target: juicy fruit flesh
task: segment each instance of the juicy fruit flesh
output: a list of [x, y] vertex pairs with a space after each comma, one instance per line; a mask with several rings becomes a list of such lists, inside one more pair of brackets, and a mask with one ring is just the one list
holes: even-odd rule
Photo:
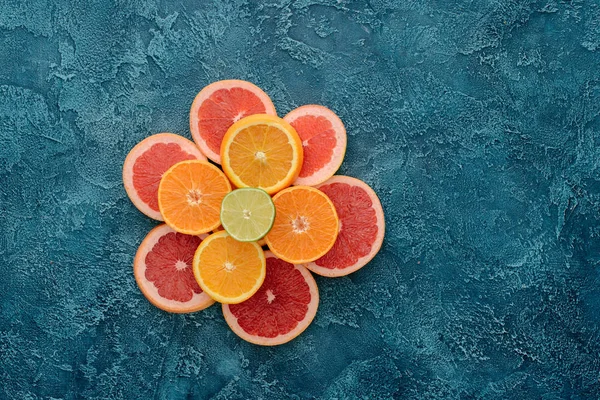
[[259, 257], [258, 250], [262, 253], [262, 249], [254, 243], [245, 243], [237, 241], [224, 232], [219, 232], [206, 239], [208, 241], [204, 248], [199, 248], [195, 258], [197, 279], [202, 281], [203, 286], [209, 295], [216, 293], [221, 296], [228, 298], [235, 298], [245, 294], [256, 285], [258, 280], [263, 278], [262, 272], [264, 260]]
[[369, 254], [376, 239], [378, 230], [376, 213], [371, 199], [366, 191], [359, 187], [343, 183], [333, 183], [318, 187], [328, 196], [335, 206], [341, 226], [338, 238], [330, 251], [314, 263], [319, 266], [331, 269], [348, 267], [354, 265], [361, 258]]
[[194, 254], [201, 241], [200, 237], [171, 232], [161, 237], [146, 256], [145, 261], [146, 266], [145, 275], [146, 279], [151, 282], [157, 287], [159, 295], [167, 299], [182, 302], [186, 302], [191, 300], [194, 294], [202, 293], [201, 289], [194, 277], [192, 266]]
[[183, 233], [196, 234], [205, 233], [217, 227], [220, 223], [219, 213], [222, 200], [231, 189], [228, 181], [224, 174], [216, 167], [204, 161], [179, 163], [164, 175], [159, 188], [160, 209], [166, 223], [174, 229]]
[[277, 127], [268, 125], [253, 125], [244, 129], [237, 134], [229, 149], [231, 169], [235, 171], [239, 177], [247, 186], [269, 188], [287, 176], [292, 165], [293, 155], [293, 148], [288, 139], [287, 135]]
[[182, 150], [180, 145], [176, 143], [156, 143], [136, 159], [133, 168], [133, 184], [141, 200], [145, 202], [152, 210], [159, 211], [157, 192], [162, 175], [175, 164], [181, 161], [196, 159], [196, 157]]
[[302, 262], [311, 261], [322, 256], [330, 249], [338, 234], [338, 222], [335, 210], [326, 197], [318, 190], [306, 187], [298, 186], [280, 192], [275, 196], [274, 201], [276, 208], [276, 217], [273, 227], [267, 236], [267, 242], [272, 252], [280, 258], [293, 262]]
[[295, 329], [299, 322], [304, 319], [308, 311], [308, 306], [311, 300], [310, 288], [303, 276], [293, 265], [282, 260], [271, 257], [266, 259], [267, 267], [265, 281], [259, 290], [250, 298], [242, 303], [229, 306], [231, 313], [235, 316], [240, 327], [249, 334], [269, 338], [273, 338], [287, 333]]
[[266, 112], [265, 106], [259, 97], [247, 89], [237, 88], [221, 89], [217, 90], [206, 100], [203, 103], [198, 110], [199, 126], [201, 134], [210, 149], [217, 154], [220, 152], [220, 148], [223, 137], [230, 126], [235, 122], [244, 117], [255, 114], [262, 114]]
[[304, 150], [304, 159], [302, 168], [298, 177], [305, 177], [310, 176], [322, 168], [330, 162], [333, 155], [333, 151], [337, 143], [334, 130], [329, 120], [322, 116], [306, 115], [298, 118], [290, 123], [296, 130], [302, 141]]
[[245, 241], [252, 240], [258, 240], [268, 233], [272, 225], [275, 215], [275, 209], [270, 196], [265, 192], [259, 189], [249, 188], [241, 188], [233, 191], [224, 198], [221, 208], [221, 222], [226, 231], [236, 239]]

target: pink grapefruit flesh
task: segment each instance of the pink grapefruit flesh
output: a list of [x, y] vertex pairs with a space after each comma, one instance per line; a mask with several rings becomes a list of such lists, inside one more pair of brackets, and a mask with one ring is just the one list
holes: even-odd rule
[[257, 86], [249, 82], [240, 80], [223, 80], [212, 83], [200, 91], [193, 102], [190, 112], [190, 129], [194, 140], [206, 156], [211, 160], [219, 164], [221, 163], [220, 150], [223, 137], [232, 124], [245, 117], [255, 114], [263, 114], [276, 115], [276, 110], [269, 96]]
[[158, 207], [158, 188], [162, 175], [172, 166], [181, 161], [193, 159], [207, 160], [194, 143], [184, 137], [170, 133], [162, 133], [150, 136], [139, 143], [131, 150], [125, 160], [123, 167], [123, 180], [126, 191], [133, 204], [143, 213], [151, 218], [162, 221], [162, 217]]
[[339, 169], [344, 157], [347, 143], [346, 130], [341, 120], [334, 112], [323, 106], [317, 105], [307, 105], [294, 109], [283, 118], [294, 127], [302, 141], [304, 153], [304, 159], [301, 171], [294, 184], [312, 186], [322, 183], [331, 177]]
[[162, 224], [150, 231], [138, 249], [134, 262], [134, 275], [139, 288], [148, 300], [157, 307], [163, 310], [174, 313], [187, 313], [201, 310], [213, 304], [214, 300], [204, 293], [196, 281], [193, 273], [192, 264], [195, 252], [201, 242], [207, 235], [197, 236], [187, 235], [176, 232], [166, 225]]
[[322, 257], [313, 262], [306, 264], [307, 268], [313, 272], [323, 276], [332, 277], [344, 276], [356, 271], [371, 261], [380, 249], [383, 241], [385, 230], [385, 224], [382, 206], [375, 192], [363, 181], [347, 176], [335, 176], [317, 187], [331, 199], [337, 211], [340, 223], [340, 230], [336, 241], [332, 249]]
[[223, 314], [228, 324], [235, 333], [243, 339], [254, 344], [269, 346], [282, 344], [288, 342], [303, 332], [310, 324], [315, 316], [318, 307], [319, 297], [317, 285], [309, 271], [301, 265], [294, 265], [277, 258], [270, 252], [266, 250], [266, 277], [260, 289], [250, 299], [238, 304], [223, 304]]

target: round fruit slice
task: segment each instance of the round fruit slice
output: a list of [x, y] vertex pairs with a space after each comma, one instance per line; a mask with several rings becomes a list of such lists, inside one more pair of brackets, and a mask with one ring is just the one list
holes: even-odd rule
[[287, 187], [296, 179], [301, 168], [303, 159], [302, 144], [299, 137], [294, 128], [282, 119], [268, 115], [261, 114], [247, 117], [233, 124], [224, 136], [221, 148], [221, 158], [223, 170], [236, 187], [259, 187], [271, 195]]
[[192, 268], [193, 259], [195, 252], [205, 235], [199, 237], [182, 234], [174, 231], [166, 225], [162, 224], [150, 231], [141, 244], [134, 259], [134, 275], [139, 288], [147, 299], [158, 308], [172, 313], [185, 313], [199, 311], [213, 304], [214, 300], [201, 290], [195, 279]]
[[331, 249], [335, 242], [338, 234], [338, 217], [334, 206], [330, 199], [321, 191], [311, 187], [303, 186], [296, 186], [285, 189], [273, 197], [276, 210], [276, 218], [272, 228], [265, 238], [270, 250], [279, 258], [294, 264], [299, 264], [313, 261], [323, 256]]
[[330, 178], [339, 168], [342, 163], [346, 149], [347, 140], [345, 127], [340, 119], [334, 112], [323, 106], [317, 105], [305, 105], [293, 110], [283, 118], [294, 127], [302, 141], [304, 157], [302, 168], [294, 184], [313, 186], [323, 182]]
[[268, 233], [272, 226], [275, 218], [275, 207], [271, 198], [264, 190], [255, 188], [242, 188], [237, 189], [226, 195], [222, 202], [221, 211], [221, 223], [225, 230], [235, 239], [242, 242], [257, 241], [262, 238]]
[[265, 255], [266, 259], [266, 278], [258, 292], [242, 303], [233, 305], [223, 304], [223, 313], [227, 323], [234, 332], [243, 339], [249, 342], [260, 345], [279, 345], [290, 341], [299, 335], [310, 325], [316, 314], [319, 301], [318, 287], [314, 279], [308, 270], [301, 265], [293, 265], [275, 257], [271, 252], [267, 251]]
[[246, 243], [235, 240], [226, 231], [220, 231], [207, 237], [198, 248], [194, 257], [193, 266], [195, 278], [202, 289], [214, 299], [222, 303], [236, 304], [246, 300], [254, 294], [259, 289], [265, 278], [265, 257], [262, 248], [253, 242]]
[[344, 176], [335, 176], [318, 187], [330, 198], [336, 208], [340, 222], [340, 231], [337, 239], [332, 249], [322, 257], [317, 260], [306, 265], [311, 271], [320, 275], [331, 277], [345, 276], [359, 269], [372, 260], [380, 249], [384, 238], [385, 228], [384, 213], [380, 202], [374, 191], [364, 182], [355, 178]]
[[200, 91], [193, 102], [190, 113], [190, 129], [194, 140], [208, 158], [217, 163], [221, 163], [220, 149], [222, 140], [229, 127], [239, 120], [247, 116], [255, 114], [263, 114], [276, 115], [276, 111], [271, 100], [267, 94], [254, 84], [240, 80], [224, 80], [210, 84]]
[[217, 167], [204, 161], [193, 160], [177, 163], [164, 174], [159, 186], [158, 195], [159, 208], [164, 220], [170, 227], [179, 232], [194, 235], [208, 232], [220, 226], [220, 206], [225, 195], [231, 191], [231, 186], [226, 176]]
[[131, 150], [125, 160], [123, 167], [123, 180], [126, 191], [133, 204], [143, 213], [151, 218], [161, 221], [164, 219], [159, 210], [157, 194], [161, 177], [169, 168], [180, 161], [196, 159], [201, 160], [207, 160], [194, 143], [181, 136], [170, 133], [162, 133], [153, 135], [141, 141]]

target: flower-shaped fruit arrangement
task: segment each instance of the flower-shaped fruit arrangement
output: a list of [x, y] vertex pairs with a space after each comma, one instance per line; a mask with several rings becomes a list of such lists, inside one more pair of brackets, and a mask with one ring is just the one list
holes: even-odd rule
[[301, 106], [280, 119], [269, 97], [257, 86], [241, 80], [225, 80], [208, 85], [196, 97], [190, 110], [190, 127], [195, 143], [175, 134], [161, 133], [146, 138], [132, 149], [124, 162], [123, 179], [127, 194], [138, 209], [149, 217], [164, 223], [150, 231], [139, 247], [134, 262], [134, 274], [141, 291], [152, 304], [168, 312], [185, 313], [202, 310], [217, 301], [221, 303], [226, 322], [237, 335], [250, 342], [262, 345], [275, 345], [288, 342], [307, 328], [316, 314], [319, 298], [317, 285], [310, 272], [329, 277], [344, 276], [361, 268], [372, 259], [381, 247], [385, 230], [383, 211], [378, 197], [367, 184], [350, 176], [333, 176], [342, 163], [346, 147], [346, 133], [343, 123], [331, 110], [319, 105]]

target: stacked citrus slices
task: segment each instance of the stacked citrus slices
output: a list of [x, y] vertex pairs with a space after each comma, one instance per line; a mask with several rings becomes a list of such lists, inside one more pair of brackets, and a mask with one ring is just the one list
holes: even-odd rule
[[252, 83], [238, 80], [226, 80], [210, 84], [195, 97], [190, 112], [190, 129], [195, 143], [173, 133], [161, 133], [146, 138], [132, 149], [124, 162], [123, 179], [126, 192], [135, 206], [147, 216], [164, 223], [151, 230], [141, 244], [134, 259], [134, 276], [141, 291], [153, 305], [168, 312], [187, 313], [202, 310], [217, 301], [221, 303], [226, 322], [237, 335], [250, 342], [261, 345], [276, 345], [286, 343], [304, 331], [315, 317], [319, 301], [318, 287], [311, 272], [328, 277], [344, 276], [363, 267], [374, 257], [381, 247], [385, 231], [383, 211], [377, 195], [367, 184], [355, 178], [334, 175], [342, 163], [346, 147], [346, 133], [343, 123], [331, 110], [319, 105], [301, 106], [280, 119], [268, 95]]

